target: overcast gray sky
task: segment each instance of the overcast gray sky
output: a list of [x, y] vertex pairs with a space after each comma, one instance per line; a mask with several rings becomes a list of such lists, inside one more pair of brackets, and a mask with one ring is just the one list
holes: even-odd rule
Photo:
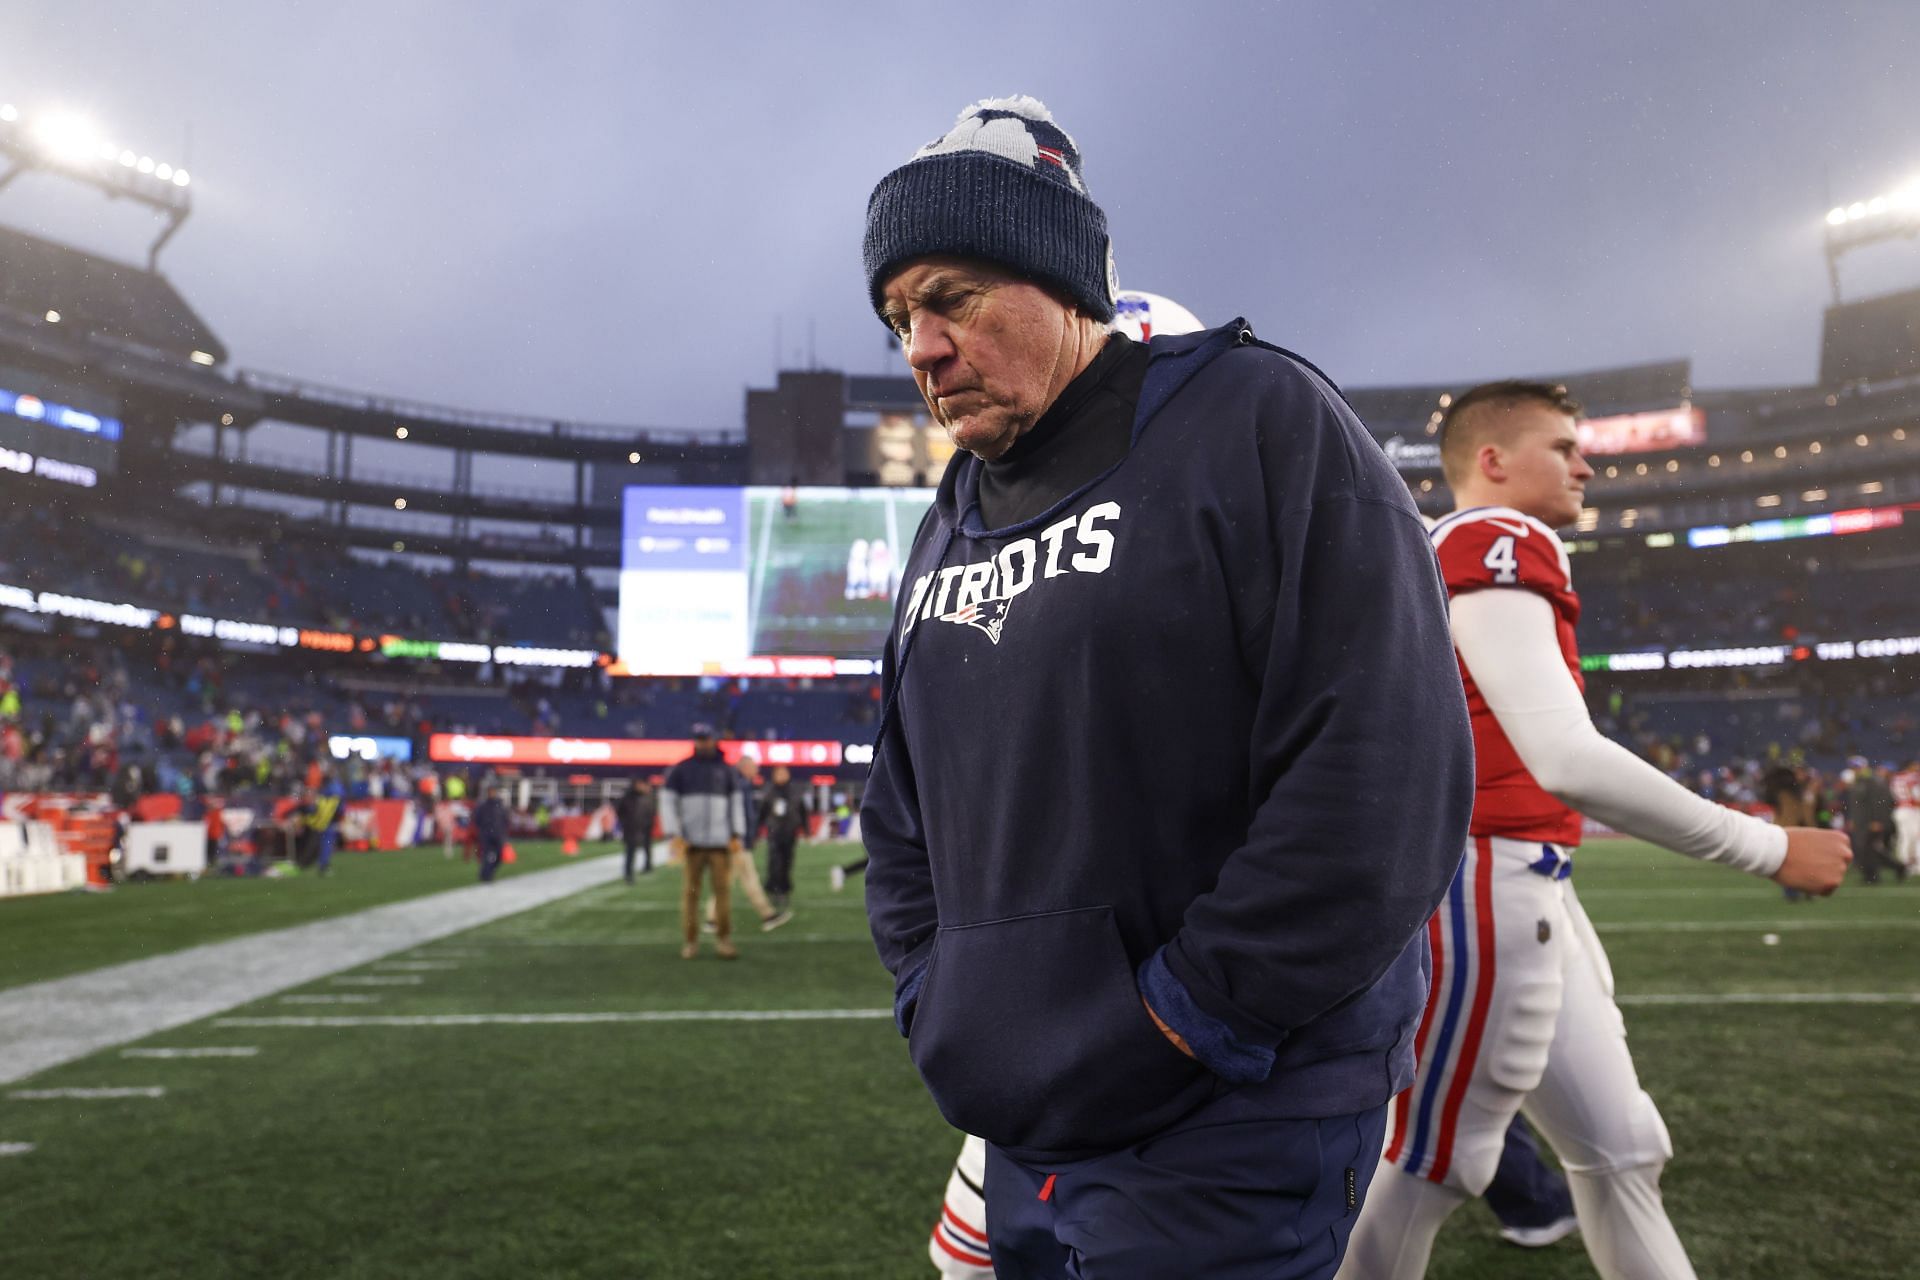
[[[864, 373], [899, 367], [866, 305], [857, 246], [871, 185], [978, 97], [1024, 91], [1043, 98], [1082, 147], [1089, 190], [1109, 213], [1122, 285], [1173, 295], [1211, 323], [1239, 314], [1354, 387], [1581, 368], [1691, 355], [1702, 387], [1804, 381], [1813, 377], [1826, 281], [1819, 240], [1827, 201], [1866, 198], [1920, 171], [1920, 4], [1670, 0], [1666, 3], [1199, 2], [941, 6], [415, 2], [114, 4], [77, 0], [9, 0], [0, 52], [0, 102], [84, 111], [111, 140], [191, 168], [197, 209], [161, 265], [247, 367], [455, 405], [681, 428], [739, 428], [744, 387], [769, 383], [777, 363], [805, 364], [810, 324], [818, 363]], [[0, 221], [137, 261], [156, 226], [140, 210], [34, 177], [0, 192]], [[1920, 248], [1897, 244], [1848, 268], [1856, 295], [1920, 279]]]

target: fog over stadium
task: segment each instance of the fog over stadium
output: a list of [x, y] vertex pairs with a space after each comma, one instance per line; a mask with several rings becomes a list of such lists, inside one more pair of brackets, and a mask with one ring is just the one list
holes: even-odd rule
[[[1306, 353], [1346, 386], [1378, 386], [1692, 357], [1702, 387], [1811, 382], [1827, 285], [1819, 244], [1825, 209], [1904, 183], [1920, 165], [1910, 51], [1920, 46], [1920, 7], [1890, 4], [1407, 5], [1306, 3], [927, 8], [472, 3], [128, 6], [81, 0], [17, 0], [0, 47], [0, 96], [27, 109], [64, 109], [194, 172], [195, 215], [160, 261], [246, 367], [439, 403], [679, 429], [739, 431], [743, 391], [788, 366], [901, 372], [862, 294], [857, 242], [871, 185], [976, 97], [1020, 91], [1042, 96], [1082, 146], [1090, 189], [1112, 220], [1121, 284], [1176, 296], [1211, 324], [1244, 313], [1264, 336]], [[138, 262], [153, 231], [145, 212], [37, 174], [0, 193], [0, 222]], [[1856, 294], [1909, 282], [1913, 263], [1895, 247], [1847, 263]]]

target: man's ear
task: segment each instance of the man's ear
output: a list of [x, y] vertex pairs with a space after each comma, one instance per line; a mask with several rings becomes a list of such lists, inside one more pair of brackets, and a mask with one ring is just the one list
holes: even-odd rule
[[1499, 445], [1493, 442], [1487, 442], [1480, 445], [1475, 455], [1476, 469], [1482, 477], [1497, 482], [1504, 482], [1507, 476], [1503, 455]]

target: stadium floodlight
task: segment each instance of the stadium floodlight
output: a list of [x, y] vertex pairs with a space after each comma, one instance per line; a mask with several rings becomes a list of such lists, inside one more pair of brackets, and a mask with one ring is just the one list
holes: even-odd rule
[[0, 174], [0, 190], [28, 170], [52, 173], [82, 181], [113, 198], [126, 197], [162, 213], [168, 225], [149, 248], [149, 269], [156, 269], [158, 252], [174, 235], [191, 211], [190, 180], [184, 168], [136, 151], [108, 137], [82, 114], [56, 111], [25, 111], [11, 104], [0, 104], [0, 162], [10, 163]]
[[1841, 302], [1839, 261], [1848, 251], [1897, 238], [1910, 238], [1920, 234], [1920, 176], [1890, 191], [1830, 208], [1825, 216], [1825, 246], [1834, 303]]
[[49, 309], [45, 314], [45, 321], [48, 323], [60, 323], [62, 317], [60, 313], [56, 310]]
[[99, 146], [97, 131], [83, 118], [72, 114], [56, 113], [35, 118], [31, 131], [34, 142], [50, 159], [65, 163], [81, 163], [93, 157]]

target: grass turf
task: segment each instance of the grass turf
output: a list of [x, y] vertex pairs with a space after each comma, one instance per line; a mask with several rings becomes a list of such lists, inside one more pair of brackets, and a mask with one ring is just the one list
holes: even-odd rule
[[[439, 847], [372, 853], [341, 851], [334, 856], [334, 874], [322, 878], [310, 871], [286, 878], [217, 878], [157, 880], [119, 885], [107, 894], [83, 891], [0, 899], [0, 989], [41, 981], [251, 933], [292, 926], [463, 886], [475, 880], [474, 864], [444, 857]], [[536, 870], [562, 862], [557, 842], [529, 841], [515, 843], [516, 870]]]
[[[222, 1027], [216, 1019], [153, 1038], [154, 1046], [259, 1045], [256, 1059], [125, 1060], [115, 1050], [36, 1076], [31, 1087], [167, 1085], [166, 1098], [83, 1102], [0, 1101], [0, 1142], [35, 1142], [32, 1154], [0, 1159], [0, 1275], [458, 1277], [931, 1277], [924, 1243], [957, 1142], [926, 1099], [887, 1020], [395, 1027]], [[1920, 1122], [1909, 1085], [1920, 1007], [1909, 1005], [1627, 1005], [1642, 1082], [1661, 1104], [1678, 1150], [1664, 1180], [1669, 1207], [1701, 1275], [1764, 1278], [1910, 1276], [1920, 1239], [1910, 1206], [1919, 1188]], [[794, 923], [771, 936], [743, 929], [739, 963], [678, 960], [674, 872], [599, 889], [394, 957], [460, 964], [421, 972], [419, 986], [370, 988], [378, 1003], [335, 1007], [259, 1002], [234, 1017], [885, 1008], [891, 986], [871, 954], [858, 892], [827, 893], [825, 869], [845, 848], [804, 849]], [[1577, 883], [1611, 953], [1621, 993], [1920, 992], [1920, 886], [1848, 890], [1833, 900], [1788, 906], [1770, 886], [1633, 845], [1613, 842], [1581, 853]], [[1476, 1203], [1448, 1224], [1429, 1274], [1439, 1280], [1591, 1277], [1576, 1241], [1527, 1252], [1497, 1242], [1492, 1217]]]

